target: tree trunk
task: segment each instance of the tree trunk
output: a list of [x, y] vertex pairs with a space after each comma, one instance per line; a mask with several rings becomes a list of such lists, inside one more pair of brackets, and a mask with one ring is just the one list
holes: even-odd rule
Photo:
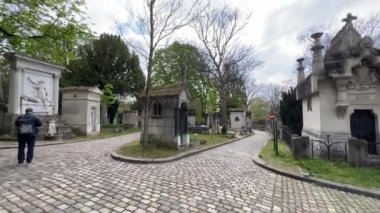
[[152, 72], [153, 68], [154, 40], [154, 26], [153, 11], [155, 0], [151, 0], [149, 7], [150, 13], [150, 39], [149, 52], [147, 76], [146, 92], [145, 94], [146, 96], [144, 108], [144, 124], [141, 142], [142, 140], [143, 147], [147, 147], [148, 143], [149, 122], [150, 108], [150, 97], [151, 77]]
[[101, 103], [100, 111], [101, 111], [101, 123], [102, 125], [106, 124], [110, 124], [108, 122], [107, 107], [107, 104], [103, 103]]
[[219, 89], [220, 99], [220, 105], [221, 119], [220, 124], [222, 127], [222, 134], [227, 134], [227, 100], [225, 88], [222, 85]]

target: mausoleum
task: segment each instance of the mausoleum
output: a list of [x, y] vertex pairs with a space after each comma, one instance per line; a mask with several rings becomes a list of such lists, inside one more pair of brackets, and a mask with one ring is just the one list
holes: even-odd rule
[[100, 133], [100, 105], [102, 92], [96, 87], [76, 86], [71, 87], [66, 87], [61, 89], [62, 95], [62, 113], [61, 118], [66, 122], [70, 124], [76, 134], [83, 135], [96, 135]]
[[316, 33], [311, 36], [314, 40], [314, 46], [310, 49], [313, 53], [311, 74], [305, 78], [303, 62], [302, 58], [297, 60], [299, 64], [298, 69], [297, 99], [302, 100], [303, 116], [303, 126], [302, 135], [322, 139], [329, 135], [333, 138], [346, 140], [351, 137], [368, 140], [368, 154], [378, 154], [380, 151], [380, 146], [376, 146], [376, 142], [380, 142], [379, 134], [380, 130], [380, 49], [375, 48], [373, 40], [367, 36], [362, 37], [353, 26], [353, 21], [357, 18], [349, 14], [342, 20], [346, 23], [341, 30], [332, 38], [330, 46], [323, 57], [322, 53], [323, 47], [320, 40], [324, 33]]
[[230, 129], [233, 130], [238, 131], [242, 130], [243, 126], [245, 128], [250, 128], [251, 126], [251, 120], [250, 115], [251, 117], [251, 113], [245, 112], [246, 111], [242, 108], [231, 108], [230, 110], [229, 108], [230, 116]]
[[35, 114], [37, 114], [46, 121], [54, 121], [58, 113], [59, 91], [59, 80], [64, 67], [54, 64], [42, 61], [36, 60], [26, 56], [14, 53], [10, 54], [6, 54], [5, 58], [9, 61], [11, 70], [10, 71], [9, 94], [7, 108], [7, 112], [2, 119], [1, 130], [6, 133], [14, 132], [14, 121], [19, 115], [24, 113], [26, 108], [32, 108]]
[[[150, 89], [150, 104], [149, 125], [148, 140], [154, 142], [159, 143], [178, 148], [183, 147], [188, 147], [190, 140], [187, 127], [188, 121], [188, 110], [190, 94], [185, 85], [175, 85], [171, 86], [164, 86]], [[144, 113], [143, 111], [142, 120], [142, 135], [144, 131]], [[145, 90], [140, 97], [145, 100]]]

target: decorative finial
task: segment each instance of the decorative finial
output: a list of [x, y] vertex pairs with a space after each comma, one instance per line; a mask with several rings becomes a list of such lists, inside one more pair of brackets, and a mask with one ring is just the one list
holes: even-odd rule
[[298, 66], [297, 68], [298, 72], [297, 83], [299, 83], [305, 80], [305, 75], [304, 71], [305, 67], [303, 65], [304, 58], [299, 58], [298, 60], [297, 58]]
[[346, 17], [347, 18], [342, 19], [342, 22], [346, 22], [348, 24], [352, 23], [353, 20], [357, 19], [357, 16], [354, 16], [350, 13], [348, 13]]
[[303, 70], [306, 68], [303, 66], [303, 62], [305, 59], [304, 58], [300, 58], [296, 60], [298, 62], [298, 66], [297, 70]]

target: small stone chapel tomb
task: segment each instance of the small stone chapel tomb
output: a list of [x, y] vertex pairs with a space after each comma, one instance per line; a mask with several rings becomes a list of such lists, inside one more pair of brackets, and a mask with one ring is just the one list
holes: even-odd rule
[[[150, 103], [149, 126], [148, 139], [153, 142], [167, 145], [178, 148], [183, 147], [188, 147], [190, 140], [187, 127], [188, 117], [187, 119], [190, 94], [184, 85], [175, 85], [173, 86], [167, 86], [150, 89]], [[142, 120], [142, 135], [144, 131], [144, 113], [143, 111]], [[146, 96], [145, 97], [145, 90], [140, 97], [144, 100]]]
[[72, 127], [76, 134], [85, 135], [96, 135], [100, 133], [100, 105], [102, 92], [96, 87], [75, 86], [73, 87], [66, 87], [61, 89], [62, 95], [62, 119], [69, 123]]

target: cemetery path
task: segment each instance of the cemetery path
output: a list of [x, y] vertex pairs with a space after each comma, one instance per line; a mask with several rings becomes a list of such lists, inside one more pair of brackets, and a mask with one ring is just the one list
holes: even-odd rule
[[156, 212], [253, 212], [377, 212], [380, 208], [379, 200], [326, 188], [295, 180], [272, 173], [261, 168], [252, 163], [252, 155], [258, 152], [268, 139], [268, 134], [259, 131], [254, 136], [187, 158], [171, 163], [151, 165], [142, 165], [116, 161], [111, 159], [110, 153], [126, 142], [135, 140], [139, 138], [139, 133], [107, 139], [81, 143], [50, 146], [36, 148], [36, 156], [33, 165], [29, 167], [15, 167], [16, 149], [0, 150], [0, 212]]

